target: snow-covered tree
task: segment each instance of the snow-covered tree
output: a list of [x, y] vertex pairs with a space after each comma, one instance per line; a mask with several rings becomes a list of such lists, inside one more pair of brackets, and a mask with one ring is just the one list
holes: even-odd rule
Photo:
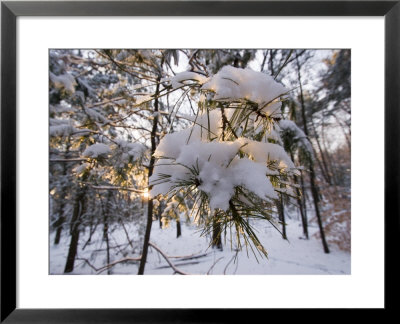
[[[123, 121], [132, 114], [130, 101], [124, 99], [131, 88], [127, 75], [117, 74], [109, 59], [90, 51], [51, 50], [50, 55], [50, 126], [49, 130], [50, 140], [50, 190], [52, 205], [58, 211], [52, 214], [52, 228], [57, 231], [55, 243], [59, 242], [63, 228], [69, 229], [71, 237], [65, 271], [69, 272], [73, 270], [79, 242], [80, 234], [88, 228], [96, 228], [98, 224], [104, 226], [104, 239], [108, 245], [108, 232], [110, 222], [123, 226], [124, 222], [132, 221], [132, 213], [129, 218], [123, 211], [127, 199], [131, 204], [131, 211], [141, 201], [140, 196], [146, 186], [146, 178], [143, 174], [143, 162], [146, 158], [147, 149], [144, 143], [131, 141], [139, 125]], [[119, 202], [113, 204], [113, 219], [110, 218], [111, 198]], [[121, 194], [108, 193], [115, 190], [121, 190]], [[135, 196], [133, 201], [127, 197], [133, 194]]]

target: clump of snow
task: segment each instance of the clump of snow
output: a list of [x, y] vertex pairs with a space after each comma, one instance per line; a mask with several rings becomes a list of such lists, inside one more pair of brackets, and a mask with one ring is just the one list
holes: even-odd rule
[[245, 187], [249, 190], [263, 199], [267, 198], [271, 198], [275, 199], [279, 197], [275, 194], [275, 190], [268, 178], [266, 176], [270, 170], [262, 163], [257, 163], [247, 158], [242, 158], [240, 159], [236, 159], [232, 164], [232, 171], [235, 177], [235, 183]]
[[222, 131], [222, 125], [221, 112], [218, 110], [213, 110], [208, 113], [204, 113], [196, 117], [192, 117], [193, 126], [181, 131], [165, 135], [158, 145], [154, 155], [158, 157], [178, 158], [182, 147], [187, 144], [199, 141], [207, 141], [210, 137], [211, 139], [219, 137]]
[[210, 162], [205, 162], [200, 168], [201, 170], [199, 176], [201, 184], [198, 188], [207, 194], [210, 200], [210, 208], [213, 210], [218, 208], [224, 210], [229, 209], [229, 202], [234, 194], [234, 189], [239, 186], [243, 187], [265, 200], [278, 198], [270, 181], [266, 176], [268, 169], [264, 164], [254, 162], [246, 158], [235, 158], [230, 165], [226, 167]]
[[77, 131], [72, 125], [68, 124], [64, 124], [60, 125], [50, 126], [49, 131], [49, 135], [54, 137], [61, 136], [65, 137], [70, 135]]
[[190, 165], [195, 165], [197, 161], [197, 163], [202, 163], [206, 161], [225, 167], [229, 166], [228, 165], [236, 155], [240, 147], [240, 143], [234, 142], [219, 142], [215, 141], [213, 142], [196, 142], [189, 145], [184, 145], [181, 150], [176, 162], [189, 166]]
[[[176, 145], [175, 138], [180, 140], [180, 144], [185, 143], [185, 139], [181, 131], [165, 138], [160, 142], [161, 149], [170, 149], [164, 153], [171, 159], [160, 159], [155, 166], [154, 173], [150, 179], [153, 188], [150, 193], [153, 197], [159, 194], [167, 194], [174, 186], [184, 183], [198, 181], [198, 189], [206, 193], [210, 201], [210, 208], [226, 210], [229, 208], [229, 201], [235, 193], [235, 187], [241, 186], [252, 192], [264, 200], [278, 198], [267, 175], [272, 173], [265, 163], [272, 157], [290, 167], [295, 167], [283, 150], [279, 150], [280, 146], [275, 144], [255, 142], [241, 138], [235, 141], [220, 142], [216, 141], [211, 142], [197, 141], [181, 146]], [[239, 158], [239, 150], [251, 156], [255, 157], [253, 161], [246, 157]], [[169, 176], [167, 181], [162, 180], [165, 175]], [[265, 150], [259, 153], [258, 150]]]
[[92, 158], [104, 157], [108, 156], [111, 152], [111, 151], [108, 145], [101, 143], [96, 143], [86, 148], [84, 152], [83, 151], [83, 156], [89, 157]]
[[72, 121], [71, 120], [61, 119], [50, 118], [50, 120], [49, 135], [54, 137], [61, 136], [69, 136], [78, 131], [73, 125]]
[[168, 79], [164, 79], [163, 81], [170, 81], [173, 89], [176, 89], [185, 85], [187, 80], [188, 81], [194, 81], [200, 85], [201, 85], [208, 81], [207, 77], [198, 73], [193, 72], [189, 71], [185, 71], [177, 74], [173, 77]]
[[229, 199], [233, 196], [234, 192], [234, 186], [232, 177], [231, 173], [229, 169], [214, 163], [205, 162], [200, 166], [200, 170], [199, 179], [201, 184], [198, 189], [208, 194], [210, 208], [213, 210], [217, 208], [224, 210], [227, 210], [229, 207]]
[[142, 144], [138, 143], [134, 143], [123, 140], [117, 140], [118, 148], [119, 149], [121, 154], [122, 160], [126, 161], [129, 160], [138, 160], [143, 154], [146, 149], [146, 147]]
[[224, 66], [218, 73], [211, 77], [209, 81], [202, 86], [201, 90], [208, 90], [214, 92], [214, 100], [235, 101], [245, 99], [257, 103], [259, 107], [263, 107], [263, 112], [270, 114], [279, 111], [281, 104], [278, 100], [278, 98], [287, 92], [284, 86], [275, 81], [272, 77], [266, 74], [248, 69], [237, 68], [230, 66]]
[[282, 146], [276, 144], [263, 142], [259, 142], [244, 138], [240, 138], [237, 140], [242, 146], [242, 151], [251, 157], [254, 161], [263, 163], [276, 160], [281, 168], [285, 168], [294, 169], [295, 166], [290, 158], [283, 148]]
[[75, 88], [77, 84], [74, 77], [71, 75], [67, 73], [60, 75], [55, 75], [54, 73], [50, 72], [50, 79], [56, 88], [63, 88], [68, 91], [69, 91], [74, 94]]
[[91, 97], [93, 98], [97, 98], [96, 90], [91, 86], [90, 87], [89, 81], [82, 77], [78, 78], [77, 79], [77, 80], [81, 88], [86, 89], [87, 94]]
[[91, 132], [89, 129], [79, 129], [75, 127], [74, 128], [73, 122], [74, 121], [70, 120], [50, 118], [50, 120], [49, 135], [55, 137], [60, 136], [64, 137], [78, 135], [85, 135]]
[[57, 114], [61, 114], [67, 112], [74, 112], [75, 108], [70, 105], [65, 102], [66, 101], [61, 101], [60, 104], [54, 105], [50, 105], [49, 108], [50, 113]]
[[189, 130], [187, 129], [182, 131], [168, 134], [165, 135], [157, 147], [154, 155], [158, 157], [178, 158], [182, 146], [186, 143], [189, 135]]
[[85, 112], [89, 117], [92, 120], [96, 122], [98, 122], [106, 124], [110, 122], [111, 121], [107, 118], [100, 112], [95, 108], [86, 109], [85, 107]]
[[78, 175], [82, 174], [85, 171], [90, 167], [90, 164], [88, 163], [82, 163], [82, 164], [75, 168], [74, 171]]

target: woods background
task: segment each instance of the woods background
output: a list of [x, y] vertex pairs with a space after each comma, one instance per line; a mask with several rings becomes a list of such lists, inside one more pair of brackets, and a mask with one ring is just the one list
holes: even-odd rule
[[[294, 185], [292, 194], [281, 194], [274, 203], [269, 216], [276, 220], [283, 239], [288, 239], [286, 224], [293, 220], [301, 224], [300, 238], [307, 240], [318, 240], [322, 251], [328, 255], [332, 248], [350, 252], [350, 202], [351, 106], [350, 71], [351, 55], [349, 50], [301, 50], [297, 49], [239, 50], [233, 49], [205, 50], [51, 50], [49, 59], [50, 147], [50, 273], [112, 273], [123, 264], [126, 272], [144, 274], [149, 247], [157, 251], [165, 261], [172, 273], [184, 273], [171, 262], [175, 257], [181, 262], [191, 259], [200, 260], [208, 254], [206, 250], [173, 257], [164, 251], [165, 247], [152, 243], [154, 227], [163, 228], [174, 225], [175, 239], [185, 235], [185, 228], [191, 234], [194, 216], [191, 212], [194, 202], [176, 194], [172, 199], [149, 196], [149, 178], [153, 173], [156, 161], [154, 154], [160, 142], [166, 135], [191, 127], [193, 120], [187, 116], [197, 116], [205, 99], [209, 110], [216, 109], [215, 99], [201, 97], [202, 93], [199, 80], [179, 78], [180, 72], [189, 71], [204, 77], [215, 75], [225, 66], [251, 69], [269, 76], [288, 90], [280, 102], [279, 116], [269, 116], [271, 125], [280, 124], [280, 138], [266, 140], [282, 145], [300, 172], [286, 177]], [[231, 248], [225, 244], [220, 215], [198, 225], [206, 229], [202, 237], [213, 249], [221, 252]], [[222, 140], [229, 140], [242, 126], [237, 124], [234, 132], [229, 129], [231, 120], [224, 121]], [[310, 225], [319, 227], [310, 235]], [[293, 121], [285, 129], [283, 120]], [[63, 263], [62, 271], [52, 264]], [[258, 139], [255, 127], [251, 136]], [[241, 101], [240, 105], [247, 108], [249, 104]], [[215, 265], [215, 258], [207, 269]], [[268, 241], [264, 247], [268, 252]], [[279, 186], [287, 186], [282, 181]]]

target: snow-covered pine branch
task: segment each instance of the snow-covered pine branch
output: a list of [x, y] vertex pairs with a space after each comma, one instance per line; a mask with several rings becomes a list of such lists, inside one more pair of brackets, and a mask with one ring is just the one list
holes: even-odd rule
[[[246, 245], [249, 239], [262, 254], [267, 254], [248, 222], [248, 218], [263, 218], [275, 224], [272, 211], [275, 201], [279, 198], [278, 194], [286, 191], [294, 194], [286, 181], [281, 182], [279, 176], [297, 173], [295, 166], [281, 145], [276, 120], [282, 118], [280, 110], [282, 98], [288, 91], [270, 76], [250, 69], [243, 69], [226, 66], [208, 79], [193, 72], [183, 72], [173, 77], [171, 81], [173, 87], [183, 86], [192, 87], [201, 93], [200, 111], [193, 119], [192, 126], [180, 131], [168, 134], [163, 137], [154, 155], [158, 158], [153, 174], [150, 178], [151, 196], [163, 195], [171, 198], [180, 193], [193, 200], [193, 208], [196, 220], [204, 226], [204, 231], [208, 232], [212, 223], [216, 220], [222, 224], [225, 229], [234, 226], [243, 236]], [[238, 238], [237, 244], [241, 244]]]

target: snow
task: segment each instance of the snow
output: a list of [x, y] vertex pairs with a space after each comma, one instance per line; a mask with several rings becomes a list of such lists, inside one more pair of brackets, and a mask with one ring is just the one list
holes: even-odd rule
[[[219, 118], [220, 112], [214, 109], [209, 115], [207, 119], [205, 114], [198, 117], [194, 126], [179, 132], [168, 134], [162, 139], [154, 155], [159, 158], [155, 165], [154, 173], [150, 178], [150, 183], [153, 187], [149, 194], [154, 197], [160, 194], [164, 195], [169, 194], [174, 187], [184, 184], [195, 184], [196, 179], [201, 184], [196, 187], [208, 195], [211, 210], [220, 209], [226, 211], [229, 207], [229, 201], [235, 193], [235, 188], [241, 186], [265, 200], [278, 198], [273, 186], [267, 176], [273, 174], [275, 170], [270, 170], [267, 166], [268, 162], [276, 161], [281, 169], [296, 169], [290, 158], [280, 145], [253, 141], [245, 138], [240, 138], [234, 141], [227, 141], [221, 142], [217, 140], [208, 142], [201, 126], [205, 124], [210, 120], [210, 128], [217, 133], [221, 119]], [[239, 151], [249, 156], [239, 158]]]
[[311, 153], [313, 152], [311, 144], [308, 139], [306, 135], [304, 133], [294, 122], [290, 120], [283, 119], [279, 121], [279, 127], [281, 132], [288, 132], [292, 134], [294, 140], [298, 140], [303, 147], [307, 152]]
[[198, 73], [193, 72], [189, 71], [185, 71], [177, 74], [171, 78], [162, 80], [163, 81], [170, 81], [173, 89], [176, 89], [181, 87], [187, 83], [187, 82], [184, 81], [194, 81], [199, 84], [201, 85], [207, 82], [208, 78]]
[[73, 121], [69, 119], [58, 119], [50, 118], [49, 135], [54, 137], [61, 136], [65, 137], [68, 136], [79, 135], [83, 135], [88, 133], [91, 131], [88, 129], [79, 129], [74, 127], [73, 125]]
[[231, 177], [231, 173], [229, 169], [220, 166], [213, 163], [208, 162], [204, 162], [200, 169], [199, 177], [201, 184], [198, 189], [204, 192], [208, 195], [210, 201], [209, 203], [211, 211], [218, 208], [222, 210], [229, 210], [229, 202], [230, 198], [234, 195], [234, 185]]
[[282, 146], [275, 144], [271, 143], [259, 142], [244, 138], [240, 138], [237, 140], [242, 146], [241, 151], [247, 154], [251, 157], [257, 162], [263, 163], [275, 160], [279, 162], [280, 167], [285, 168], [294, 169], [295, 166], [287, 154]]
[[[301, 239], [301, 225], [298, 221], [289, 219], [287, 229], [288, 241], [284, 240], [278, 232], [264, 221], [252, 221], [258, 225], [257, 236], [268, 252], [268, 259], [258, 257], [258, 263], [251, 251], [247, 253], [245, 248], [237, 253], [237, 259], [234, 263], [235, 251], [231, 250], [229, 241], [230, 237], [228, 233], [225, 244], [223, 236], [223, 251], [209, 248], [207, 240], [199, 235], [195, 227], [184, 226], [182, 230], [182, 237], [177, 239], [175, 225], [165, 229], [161, 229], [154, 223], [150, 240], [160, 247], [167, 255], [178, 256], [208, 254], [204, 257], [190, 260], [171, 260], [176, 267], [191, 274], [232, 275], [293, 274], [297, 275], [306, 274], [350, 274], [350, 254], [339, 250], [336, 246], [331, 245], [331, 254], [324, 254], [320, 240], [313, 238], [307, 240]], [[149, 260], [145, 274], [172, 274], [173, 270], [166, 266], [166, 262], [159, 258], [156, 251], [150, 249]], [[317, 232], [317, 226], [309, 228], [311, 233]]]
[[[198, 189], [206, 193], [210, 200], [210, 208], [226, 210], [229, 208], [229, 201], [234, 194], [234, 188], [238, 186], [242, 186], [257, 195], [262, 199], [271, 199], [278, 198], [271, 183], [266, 175], [271, 173], [266, 164], [268, 157], [268, 151], [260, 153], [256, 149], [266, 147], [281, 161], [282, 156], [287, 160], [283, 150], [279, 151], [276, 147], [280, 147], [274, 144], [254, 142], [246, 152], [245, 148], [249, 145], [242, 145], [247, 143], [243, 139], [231, 142], [196, 142], [185, 145], [180, 149], [176, 159], [176, 163], [163, 158], [157, 162], [155, 166], [154, 174], [150, 179], [150, 183], [155, 185], [150, 193], [153, 197], [159, 194], [167, 194], [174, 186], [184, 182], [192, 182], [195, 176], [200, 182]], [[256, 155], [255, 162], [245, 157], [239, 159], [237, 155], [240, 149], [246, 153]], [[166, 174], [170, 176], [166, 182], [162, 182], [162, 177]], [[269, 149], [272, 144], [273, 150]], [[260, 146], [255, 145], [255, 143], [260, 144]]]
[[82, 88], [86, 89], [87, 92], [89, 96], [95, 99], [96, 98], [97, 98], [96, 90], [92, 87], [90, 86], [88, 81], [85, 78], [81, 77], [79, 78], [77, 78], [77, 80], [79, 84]]
[[55, 75], [54, 73], [50, 72], [50, 79], [53, 83], [55, 88], [63, 88], [68, 91], [69, 91], [74, 94], [76, 83], [75, 78], [71, 75], [67, 73], [60, 75]]
[[250, 191], [257, 195], [262, 199], [273, 198], [277, 199], [278, 197], [274, 190], [274, 188], [269, 180], [266, 175], [269, 171], [265, 164], [259, 163], [254, 162], [247, 158], [244, 158], [236, 160], [232, 163], [232, 173], [234, 177], [236, 185], [240, 185], [246, 187]]
[[[213, 249], [208, 246], [210, 239], [199, 235], [199, 229], [194, 225], [189, 225], [182, 221], [182, 236], [176, 239], [176, 222], [172, 221], [168, 228], [160, 229], [157, 222], [153, 223], [150, 240], [169, 256], [172, 263], [178, 268], [190, 274], [215, 275], [264, 275], [279, 274], [308, 275], [349, 275], [351, 271], [351, 258], [350, 253], [339, 250], [334, 244], [330, 245], [331, 253], [327, 254], [323, 252], [321, 241], [312, 235], [318, 231], [317, 224], [309, 224], [310, 240], [302, 239], [302, 232], [301, 223], [293, 218], [289, 218], [287, 228], [288, 241], [282, 239], [281, 235], [266, 221], [253, 220], [252, 224], [257, 228], [257, 236], [268, 252], [268, 259], [258, 257], [258, 263], [251, 251], [247, 253], [245, 248], [237, 253], [230, 248], [230, 236], [223, 237], [223, 251]], [[98, 268], [105, 265], [106, 256], [105, 244], [102, 240], [102, 229], [100, 226], [93, 236], [91, 242], [82, 250], [88, 238], [88, 230], [80, 236], [77, 258], [85, 258]], [[52, 245], [55, 233], [50, 234], [50, 274], [63, 274], [69, 243], [69, 236], [63, 234], [59, 246]], [[112, 261], [122, 259], [126, 255], [132, 257], [138, 257], [138, 247], [134, 244], [135, 252], [126, 242], [126, 235], [120, 227], [112, 231], [111, 238], [113, 245], [120, 247], [113, 250], [117, 255], [112, 254]], [[159, 253], [150, 247], [144, 274], [151, 275], [172, 275], [173, 271]], [[138, 274], [138, 262], [126, 262], [118, 264], [112, 268], [111, 273], [118, 275]], [[97, 272], [81, 260], [75, 260], [75, 270], [70, 274], [96, 274]], [[137, 231], [134, 224], [126, 224], [129, 235], [132, 239]], [[106, 271], [99, 273], [104, 275]]]
[[[222, 130], [222, 117], [221, 110], [215, 109], [203, 113], [191, 118], [193, 125], [187, 129], [170, 134], [163, 137], [154, 154], [159, 159], [155, 165], [154, 172], [149, 181], [153, 187], [150, 192], [151, 196], [174, 194], [176, 188], [194, 186], [208, 195], [210, 210], [228, 210], [230, 199], [235, 195], [235, 188], [242, 187], [255, 194], [264, 200], [276, 199], [278, 197], [267, 175], [271, 175], [276, 170], [271, 170], [267, 167], [267, 163], [277, 162], [276, 167], [282, 170], [292, 171], [296, 168], [290, 158], [284, 150], [282, 146], [267, 142], [258, 142], [244, 138], [239, 138], [234, 141], [220, 141]], [[213, 91], [215, 100], [233, 101], [245, 99], [255, 102], [266, 112], [272, 113], [276, 108], [280, 108], [280, 103], [276, 99], [287, 91], [269, 75], [248, 69], [240, 69], [225, 65], [221, 70], [207, 81], [204, 77], [193, 72], [188, 71], [180, 73], [170, 79], [172, 86], [176, 88], [182, 85], [189, 79], [205, 84], [200, 89]], [[227, 109], [226, 114], [227, 118], [231, 118], [234, 109]], [[278, 133], [269, 132], [270, 136], [280, 138]]]
[[86, 148], [82, 155], [87, 157], [94, 158], [102, 157], [106, 156], [111, 153], [111, 150], [108, 145], [101, 143], [96, 143]]
[[140, 159], [145, 155], [146, 147], [142, 144], [133, 142], [129, 142], [124, 140], [119, 139], [115, 141], [116, 145], [112, 145], [112, 148], [115, 166], [120, 168], [124, 168], [127, 164], [142, 160]]
[[236, 155], [240, 147], [240, 144], [236, 142], [223, 142], [216, 141], [212, 142], [198, 142], [192, 143], [188, 145], [184, 145], [182, 148], [178, 158], [177, 157], [176, 162], [187, 166], [194, 166], [197, 164], [200, 166], [204, 164], [207, 161], [213, 164], [221, 166], [226, 168], [228, 165]]
[[75, 108], [67, 104], [63, 101], [61, 101], [60, 104], [52, 105], [51, 104], [49, 108], [50, 112], [50, 113], [57, 114], [61, 114], [65, 112], [72, 112], [76, 109]]
[[76, 131], [78, 131], [72, 125], [68, 124], [61, 124], [63, 125], [58, 125], [50, 126], [49, 129], [49, 135], [52, 136], [56, 137], [59, 136], [68, 136], [72, 134]]
[[90, 167], [90, 164], [88, 163], [82, 163], [81, 165], [77, 166], [74, 170], [74, 172], [78, 175], [82, 174], [85, 171]]
[[206, 83], [200, 88], [203, 90], [208, 90], [215, 93], [214, 100], [233, 101], [245, 99], [257, 103], [261, 108], [262, 106], [265, 113], [271, 114], [275, 112], [280, 112], [281, 102], [272, 102], [287, 92], [284, 86], [275, 81], [271, 76], [264, 73], [254, 71], [248, 68], [246, 69], [237, 68], [230, 66], [225, 66]]
[[94, 108], [86, 109], [85, 107], [85, 113], [89, 116], [91, 120], [98, 122], [103, 123], [105, 124], [110, 122], [110, 120], [108, 119], [102, 114]]
[[[181, 193], [174, 196], [174, 187], [193, 185], [207, 195], [211, 211], [218, 209], [227, 211], [234, 196], [246, 205], [254, 204], [251, 200], [253, 194], [264, 200], [278, 199], [278, 192], [293, 193], [289, 182], [281, 181], [278, 186], [270, 175], [278, 175], [283, 171], [294, 172], [295, 166], [283, 148], [280, 133], [290, 132], [302, 145], [311, 147], [304, 133], [291, 121], [269, 124], [273, 119], [258, 118], [280, 113], [282, 97], [288, 90], [267, 74], [251, 70], [226, 66], [209, 78], [193, 71], [186, 71], [160, 81], [169, 83], [173, 90], [188, 86], [199, 92], [199, 115], [188, 117], [194, 123], [188, 129], [165, 135], [155, 153], [157, 159], [153, 176], [149, 179], [153, 187], [150, 193], [154, 198], [159, 194], [170, 194], [171, 200], [162, 211], [163, 223], [172, 225], [162, 230], [154, 222], [150, 240], [164, 251], [178, 267], [182, 267], [185, 272], [196, 274], [322, 274], [350, 274], [350, 254], [331, 246], [331, 255], [324, 254], [320, 242], [315, 236], [317, 229], [314, 222], [310, 227], [310, 240], [301, 239], [302, 233], [301, 224], [285, 209], [287, 220], [287, 232], [290, 242], [283, 239], [270, 223], [256, 219], [246, 219], [256, 230], [257, 235], [269, 254], [269, 259], [259, 258], [258, 263], [252, 253], [245, 250], [232, 251], [230, 246], [236, 246], [236, 236], [223, 233], [223, 251], [209, 248], [210, 236], [201, 237], [195, 224], [179, 208]], [[93, 158], [112, 156], [113, 167], [120, 167], [142, 157], [145, 149], [143, 145], [115, 139], [109, 142], [99, 135], [94, 138], [100, 142], [86, 148], [82, 155]], [[138, 257], [142, 246], [144, 219], [134, 222], [126, 222], [127, 232], [122, 229], [121, 224], [111, 223], [109, 233], [112, 248], [111, 261], [127, 256]], [[72, 104], [79, 98], [86, 99], [83, 90], [94, 98], [98, 82], [110, 84], [119, 80], [116, 74], [112, 80], [97, 74], [90, 80], [73, 74], [58, 68], [56, 74], [50, 73], [51, 87], [62, 89], [76, 94], [70, 97]], [[100, 222], [89, 244], [87, 222], [81, 224], [82, 230], [78, 251], [78, 258], [85, 258], [99, 268], [106, 264], [105, 243]], [[50, 244], [50, 270], [52, 274], [63, 273], [70, 237], [69, 224], [65, 224], [61, 245]], [[150, 248], [146, 274], [173, 274], [172, 270], [154, 249]], [[68, 136], [82, 131], [77, 124], [50, 120], [50, 136]], [[87, 118], [97, 123], [110, 124], [107, 114], [96, 104], [84, 109]], [[137, 274], [137, 263], [123, 263], [110, 270], [114, 274]], [[225, 105], [225, 114], [238, 130], [234, 135], [227, 127], [226, 136], [222, 137], [222, 118], [220, 108]], [[74, 274], [94, 273], [98, 272], [81, 259], [77, 259]], [[148, 93], [141, 92], [135, 95], [136, 106], [153, 100], [154, 96]], [[168, 110], [174, 121], [184, 97], [181, 101], [168, 107], [162, 106], [163, 115]], [[52, 113], [67, 116], [64, 112], [74, 112], [72, 106], [64, 108], [61, 104], [49, 107]], [[148, 51], [138, 51], [139, 55], [153, 67], [159, 66]], [[136, 216], [146, 214], [146, 198], [143, 194], [141, 210], [131, 209], [129, 213]], [[177, 239], [174, 216], [179, 216], [182, 222], [183, 236]], [[83, 163], [74, 169], [78, 174], [88, 169], [93, 163]], [[122, 94], [125, 81], [121, 78], [121, 85], [107, 86], [110, 91], [121, 88], [116, 94]], [[232, 114], [249, 105], [255, 110], [244, 114]], [[113, 136], [122, 135], [123, 139], [132, 138], [111, 128], [108, 132]], [[93, 170], [101, 177], [107, 172], [101, 168]], [[128, 78], [128, 89], [139, 89], [147, 86], [143, 85], [130, 86]], [[124, 98], [114, 102], [123, 105], [129, 103]], [[146, 113], [152, 120], [161, 113]], [[156, 198], [153, 206], [165, 207]], [[171, 123], [171, 128], [179, 129], [182, 125]], [[251, 192], [251, 196], [239, 193], [238, 186], [244, 193]], [[197, 91], [190, 93], [197, 102]], [[313, 219], [313, 211], [309, 208], [309, 219]], [[160, 99], [162, 104], [169, 104], [169, 100]], [[136, 240], [130, 245], [128, 235]], [[78, 82], [82, 91], [74, 90]], [[256, 141], [239, 136], [261, 139]], [[51, 243], [55, 233], [50, 234]], [[339, 210], [333, 216], [341, 215]], [[220, 102], [207, 102], [213, 99]], [[81, 111], [78, 104], [76, 112]]]
[[201, 140], [206, 141], [210, 135], [213, 138], [220, 136], [222, 123], [220, 110], [214, 110], [209, 112], [209, 114], [205, 113], [190, 119], [194, 122], [193, 126], [178, 132], [167, 134], [161, 140], [155, 152], [155, 156], [160, 157], [165, 157], [177, 159], [183, 146], [187, 144], [196, 142]]
[[125, 153], [127, 158], [133, 158], [131, 159], [136, 160], [138, 159], [143, 155], [146, 148], [143, 144], [130, 142], [123, 140], [119, 140], [115, 141], [117, 142], [119, 149], [121, 149], [122, 153]]
[[199, 178], [202, 184], [197, 188], [207, 194], [210, 200], [210, 207], [213, 211], [218, 208], [224, 210], [229, 210], [229, 202], [234, 194], [234, 187], [241, 186], [257, 195], [262, 199], [278, 198], [270, 181], [266, 176], [268, 168], [264, 165], [252, 161], [246, 158], [233, 160], [229, 167], [225, 167], [211, 162], [205, 162], [200, 168]]

